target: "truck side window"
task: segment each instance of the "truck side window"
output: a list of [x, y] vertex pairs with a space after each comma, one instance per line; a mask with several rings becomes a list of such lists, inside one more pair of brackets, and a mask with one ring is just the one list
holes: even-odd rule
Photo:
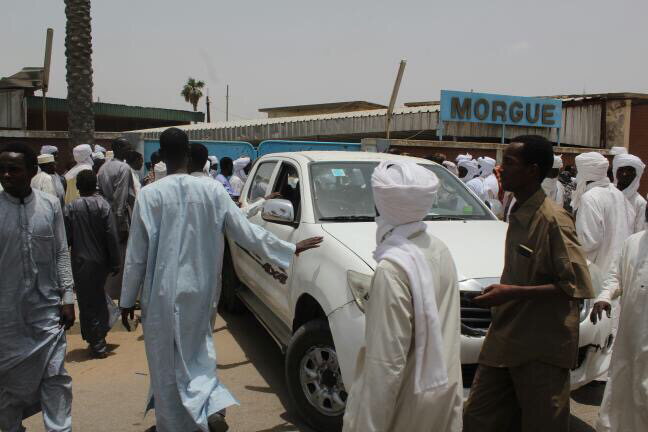
[[251, 185], [248, 192], [248, 202], [253, 203], [261, 198], [265, 198], [271, 177], [277, 163], [276, 161], [262, 163], [257, 169]]
[[297, 169], [289, 163], [283, 162], [274, 186], [271, 192], [278, 192], [281, 194], [281, 198], [291, 201], [294, 209], [295, 220], [299, 220], [301, 195], [300, 192], [300, 181]]

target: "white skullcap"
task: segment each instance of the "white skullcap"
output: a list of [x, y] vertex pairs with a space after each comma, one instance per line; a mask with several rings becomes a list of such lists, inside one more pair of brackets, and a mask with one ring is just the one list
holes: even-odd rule
[[577, 185], [575, 190], [572, 195], [572, 209], [577, 210], [580, 204], [580, 200], [587, 187], [587, 182], [598, 182], [607, 179], [607, 171], [609, 167], [609, 161], [598, 152], [588, 152], [576, 156], [575, 161], [577, 169], [577, 175], [576, 179]]
[[53, 163], [54, 161], [54, 156], [51, 154], [41, 154], [37, 158], [39, 166], [41, 164]]
[[94, 150], [94, 152], [97, 152], [106, 153], [106, 149], [100, 145], [95, 145]]
[[111, 151], [107, 151], [105, 155], [105, 159], [108, 160], [113, 159], [114, 157], [114, 153], [111, 149]]
[[480, 167], [480, 175], [483, 177], [487, 177], [493, 173], [493, 170], [496, 164], [495, 160], [489, 157], [481, 157], [477, 160]]
[[92, 159], [95, 160], [104, 160], [105, 158], [105, 154], [99, 151], [95, 151], [97, 152], [92, 153]]
[[43, 145], [41, 148], [41, 154], [53, 154], [58, 153], [58, 148], [54, 146], [50, 145]]
[[617, 183], [617, 172], [620, 167], [633, 167], [636, 171], [636, 176], [632, 183], [627, 188], [622, 191], [626, 197], [631, 198], [638, 190], [643, 173], [645, 169], [645, 165], [639, 157], [629, 154], [619, 154], [613, 158], [613, 172], [616, 185]]
[[615, 146], [610, 149], [610, 155], [614, 155], [627, 154], [628, 152], [626, 148], [621, 146]]
[[463, 177], [459, 178], [465, 183], [472, 179], [479, 174], [479, 167], [477, 161], [470, 159], [463, 159], [456, 165], [459, 167], [463, 167], [467, 170], [467, 174]]
[[433, 204], [439, 184], [438, 178], [432, 171], [420, 166], [414, 162], [397, 160], [399, 161], [383, 161], [375, 169], [372, 175], [372, 185], [375, 204], [380, 216], [389, 224], [395, 226], [421, 221], [425, 218]]
[[563, 167], [563, 163], [562, 158], [560, 155], [554, 155], [553, 166], [552, 164], [552, 169], [559, 169]]

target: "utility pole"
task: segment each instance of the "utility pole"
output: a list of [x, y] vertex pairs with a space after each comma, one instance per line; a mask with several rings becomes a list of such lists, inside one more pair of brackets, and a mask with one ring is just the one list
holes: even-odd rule
[[399, 90], [402, 78], [406, 64], [406, 60], [401, 60], [395, 83], [393, 88], [391, 97], [388, 109], [386, 123], [386, 138], [389, 139], [390, 135], [391, 124], [393, 111]]
[[43, 130], [46, 131], [47, 129], [46, 116], [46, 94], [48, 89], [50, 68], [51, 62], [51, 56], [53, 36], [53, 29], [48, 27], [46, 34], [46, 41], [44, 63], [41, 88], [42, 94], [42, 110]]
[[206, 117], [207, 123], [211, 123], [210, 106], [210, 99], [209, 94], [209, 90], [207, 87], [206, 104]]
[[229, 83], [226, 87], [226, 121], [230, 120], [229, 119]]

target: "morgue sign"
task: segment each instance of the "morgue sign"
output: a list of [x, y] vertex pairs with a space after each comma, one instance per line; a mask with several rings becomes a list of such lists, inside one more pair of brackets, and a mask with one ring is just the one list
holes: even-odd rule
[[561, 128], [562, 101], [555, 99], [511, 96], [491, 94], [441, 90], [441, 109], [440, 120], [454, 122], [471, 122], [535, 127]]

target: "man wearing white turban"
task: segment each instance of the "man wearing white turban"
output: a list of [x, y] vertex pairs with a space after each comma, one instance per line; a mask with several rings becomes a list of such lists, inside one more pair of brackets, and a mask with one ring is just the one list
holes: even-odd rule
[[477, 161], [463, 157], [458, 164], [459, 177], [474, 194], [483, 201], [484, 201], [488, 198], [484, 183], [481, 178], [479, 178], [480, 169]]
[[218, 169], [219, 161], [218, 157], [210, 155], [209, 157], [208, 155], [208, 159], [210, 163], [209, 176], [215, 180], [218, 174]]
[[343, 432], [416, 431], [425, 428], [448, 432], [457, 432], [462, 430], [462, 383], [460, 363], [460, 339], [459, 294], [455, 264], [446, 246], [439, 240], [427, 232], [423, 220], [428, 213], [440, 183], [434, 174], [412, 162], [400, 161], [384, 161], [376, 168], [372, 177], [373, 193], [377, 210], [377, 248], [373, 256], [377, 263], [366, 306], [366, 347], [362, 348], [359, 356], [356, 377], [350, 391], [344, 418]]
[[480, 169], [480, 177], [483, 181], [485, 193], [489, 199], [497, 199], [499, 192], [499, 186], [496, 175], [494, 173], [494, 169], [496, 164], [495, 160], [487, 156], [478, 158], [478, 162]]
[[576, 229], [579, 239], [587, 258], [599, 267], [603, 276], [607, 277], [611, 264], [621, 251], [623, 244], [632, 232], [627, 215], [629, 206], [623, 193], [611, 184], [607, 176], [609, 162], [605, 157], [595, 151], [581, 154], [576, 157], [577, 177], [577, 186], [572, 195], [572, 207], [576, 213]]
[[246, 181], [247, 177], [246, 169], [250, 164], [250, 157], [241, 157], [234, 161], [233, 162], [233, 174], [229, 180], [232, 190], [235, 196], [240, 196]]
[[79, 192], [76, 186], [76, 177], [78, 173], [84, 170], [93, 170], [92, 149], [89, 144], [82, 144], [73, 148], [73, 157], [76, 163], [76, 165], [69, 170], [65, 175], [65, 179], [67, 184], [67, 188], [65, 198], [65, 204], [72, 202], [80, 196]]
[[564, 203], [564, 186], [558, 181], [558, 177], [560, 170], [563, 166], [563, 162], [561, 156], [555, 154], [554, 157], [552, 168], [548, 173], [546, 178], [542, 181], [542, 188], [547, 196], [562, 207]]
[[39, 167], [40, 168], [37, 174], [33, 177], [31, 181], [31, 185], [32, 189], [36, 189], [54, 196], [57, 197], [57, 192], [52, 178], [49, 174], [42, 170], [41, 166], [50, 163], [54, 163], [54, 159], [53, 155], [49, 154], [39, 155], [37, 159]]
[[646, 200], [637, 192], [646, 165], [636, 156], [629, 154], [619, 154], [613, 160], [613, 171], [615, 184], [619, 190], [621, 190], [630, 204], [629, 215], [631, 222], [631, 230], [633, 234], [644, 230], [645, 226], [645, 220]]

